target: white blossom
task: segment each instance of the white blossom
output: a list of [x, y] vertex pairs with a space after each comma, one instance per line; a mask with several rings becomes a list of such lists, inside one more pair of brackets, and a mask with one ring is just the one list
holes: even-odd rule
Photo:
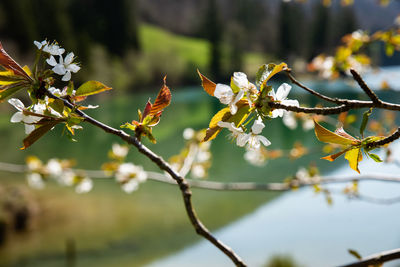
[[63, 75], [62, 80], [63, 81], [69, 81], [71, 78], [71, 72], [75, 73], [79, 71], [81, 69], [80, 68], [77, 64], [73, 63], [74, 58], [74, 54], [72, 52], [68, 53], [64, 60], [60, 54], [59, 58], [59, 62], [57, 62], [53, 55], [48, 59], [45, 61], [51, 66], [53, 66], [52, 71], [57, 74], [59, 75]]
[[120, 158], [125, 158], [127, 155], [129, 150], [128, 146], [122, 145], [120, 145], [116, 143], [115, 142], [112, 146], [112, 153], [116, 156]]
[[247, 150], [244, 155], [244, 159], [250, 163], [251, 164], [257, 166], [264, 166], [266, 163], [266, 157], [262, 151], [261, 149], [253, 150], [255, 149], [247, 149]]
[[41, 42], [35, 41], [34, 42], [35, 45], [39, 50], [42, 49], [42, 51], [48, 53], [52, 55], [61, 55], [66, 51], [57, 44], [56, 43], [50, 44], [45, 40]]
[[127, 182], [123, 184], [122, 185], [121, 187], [124, 192], [128, 193], [132, 193], [132, 192], [137, 190], [139, 186], [139, 185], [138, 181], [137, 181], [133, 179], [132, 179]]
[[214, 92], [214, 96], [218, 98], [222, 104], [224, 104], [229, 105], [230, 111], [232, 115], [236, 114], [237, 110], [237, 108], [236, 103], [244, 96], [244, 92], [245, 91], [241, 90], [236, 94], [233, 92], [232, 88], [227, 85], [223, 84], [217, 84]]
[[199, 164], [197, 164], [193, 166], [191, 170], [192, 176], [196, 178], [204, 178], [206, 175], [206, 171], [203, 165]]
[[[290, 85], [286, 83], [284, 83], [278, 88], [276, 94], [273, 88], [270, 94], [274, 100], [284, 105], [289, 106], [294, 106], [299, 107], [299, 103], [297, 100], [293, 100], [287, 99], [287, 97], [291, 89]], [[281, 117], [284, 115], [285, 110], [283, 109], [274, 109], [270, 117], [272, 118]]]
[[191, 128], [188, 128], [184, 129], [183, 133], [183, 137], [185, 140], [189, 140], [193, 138], [195, 134], [195, 131]]
[[262, 131], [262, 130], [265, 126], [263, 123], [261, 118], [258, 118], [254, 123], [252, 127], [252, 132], [250, 133], [239, 136], [237, 140], [237, 145], [242, 147], [248, 144], [248, 148], [250, 149], [254, 149], [256, 150], [260, 148], [261, 144], [261, 143], [265, 146], [269, 146], [271, 143], [267, 138], [261, 135], [259, 135]]
[[46, 165], [46, 169], [49, 174], [53, 176], [58, 176], [62, 174], [63, 170], [62, 166], [60, 162], [61, 161], [59, 161], [55, 159], [50, 159]]
[[134, 179], [138, 182], [144, 182], [147, 178], [147, 174], [143, 169], [141, 166], [137, 166], [131, 163], [124, 163], [120, 165], [119, 166], [115, 174], [116, 180], [119, 182], [123, 183], [127, 182], [132, 179]]
[[34, 173], [36, 172], [27, 174], [27, 179], [28, 185], [32, 187], [32, 188], [39, 189], [43, 189], [45, 186], [45, 182], [44, 184], [42, 176], [38, 173]]
[[23, 122], [25, 125], [25, 133], [28, 134], [35, 130], [35, 125], [33, 124], [41, 120], [41, 117], [30, 115], [25, 115], [24, 113], [25, 107], [23, 103], [18, 99], [14, 98], [12, 98], [8, 100], [9, 103], [15, 107], [18, 111], [11, 117], [10, 122], [15, 123]]
[[290, 112], [285, 112], [283, 115], [282, 122], [283, 120], [284, 125], [288, 127], [289, 129], [293, 130], [297, 128], [297, 121], [295, 117], [294, 113], [289, 111]]
[[217, 124], [218, 126], [223, 128], [227, 128], [231, 133], [232, 138], [236, 139], [236, 144], [239, 146], [244, 146], [242, 145], [241, 145], [241, 141], [246, 135], [242, 129], [234, 126], [236, 125], [232, 122], [231, 123], [227, 122], [219, 121]]
[[91, 179], [87, 177], [85, 177], [77, 184], [75, 188], [75, 192], [79, 194], [86, 193], [91, 191], [93, 187], [93, 183]]

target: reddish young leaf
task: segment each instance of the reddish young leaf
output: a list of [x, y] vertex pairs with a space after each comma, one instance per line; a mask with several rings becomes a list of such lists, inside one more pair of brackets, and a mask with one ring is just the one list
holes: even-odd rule
[[150, 110], [149, 115], [155, 116], [159, 116], [165, 107], [166, 107], [170, 104], [171, 98], [171, 93], [169, 89], [166, 85], [166, 75], [164, 78], [164, 84], [162, 88], [161, 88], [155, 101]]
[[214, 96], [214, 92], [216, 87], [216, 84], [208, 79], [208, 78], [201, 74], [199, 70], [197, 70], [199, 76], [200, 76], [202, 83], [202, 85], [204, 89], [209, 95]]
[[139, 120], [141, 121], [149, 114], [152, 108], [152, 105], [150, 101], [148, 99], [148, 101], [142, 115], [142, 118]]
[[55, 121], [53, 120], [48, 123], [41, 126], [37, 128], [26, 137], [23, 141], [23, 145], [25, 145], [20, 149], [22, 150], [26, 149], [34, 143], [49, 131], [57, 124], [59, 123], [59, 121]]
[[32, 81], [31, 77], [27, 74], [23, 68], [13, 59], [10, 57], [4, 49], [0, 41], [0, 65], [4, 67], [5, 69], [10, 70], [16, 75], [17, 75], [21, 76], [30, 81]]

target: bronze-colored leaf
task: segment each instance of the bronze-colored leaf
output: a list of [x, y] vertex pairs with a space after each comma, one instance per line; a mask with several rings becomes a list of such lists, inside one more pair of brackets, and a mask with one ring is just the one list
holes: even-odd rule
[[142, 117], [143, 118], [139, 118], [141, 122], [148, 114], [149, 114], [152, 108], [152, 105], [150, 101], [148, 99], [148, 101], [143, 112]]
[[346, 152], [348, 150], [344, 150], [342, 151], [341, 151], [337, 153], [323, 157], [320, 159], [324, 159], [332, 162], [333, 161], [340, 156]]
[[4, 67], [5, 69], [10, 70], [16, 75], [20, 75], [19, 76], [25, 77], [26, 80], [31, 81], [32, 81], [32, 79], [25, 71], [15, 60], [10, 57], [4, 49], [0, 41], [0, 65]]
[[37, 128], [26, 137], [23, 141], [23, 145], [25, 145], [20, 149], [22, 150], [27, 148], [37, 141], [39, 139], [49, 131], [57, 124], [60, 122], [58, 121], [50, 121], [50, 122], [41, 126]]
[[209, 95], [214, 96], [214, 92], [216, 87], [216, 84], [208, 79], [208, 78], [201, 74], [199, 70], [197, 70], [199, 76], [200, 76], [202, 83], [202, 85], [204, 89]]
[[166, 75], [164, 78], [164, 84], [162, 88], [161, 88], [155, 101], [150, 110], [149, 115], [151, 115], [155, 116], [161, 112], [163, 111], [163, 109], [169, 105], [171, 100], [171, 93], [169, 89], [166, 85]]
[[315, 133], [318, 139], [322, 142], [336, 144], [344, 145], [348, 145], [357, 144], [359, 141], [352, 137], [352, 139], [346, 138], [336, 133], [330, 131], [323, 127], [314, 120], [315, 129]]

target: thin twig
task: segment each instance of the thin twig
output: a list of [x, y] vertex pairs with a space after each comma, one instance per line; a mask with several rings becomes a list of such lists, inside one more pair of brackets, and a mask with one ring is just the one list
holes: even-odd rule
[[136, 137], [129, 135], [122, 130], [118, 130], [98, 121], [79, 110], [71, 103], [68, 100], [60, 98], [47, 91], [48, 96], [55, 99], [61, 99], [65, 105], [73, 110], [87, 122], [101, 129], [106, 132], [117, 136], [126, 142], [136, 147], [138, 151], [147, 157], [161, 169], [167, 172], [176, 182], [179, 186], [184, 201], [184, 205], [189, 218], [197, 234], [201, 235], [218, 248], [234, 262], [236, 266], [246, 266], [242, 259], [229, 247], [212, 235], [211, 233], [203, 224], [199, 219], [192, 204], [191, 198], [192, 194], [190, 187], [185, 178], [181, 176], [171, 168], [169, 164], [161, 157], [142, 144]]
[[383, 139], [379, 141], [372, 142], [367, 145], [368, 148], [379, 147], [390, 143], [400, 138], [400, 126], [394, 133]]
[[292, 83], [305, 90], [311, 94], [320, 98], [326, 101], [331, 102], [337, 104], [341, 104], [345, 102], [346, 102], [346, 100], [335, 98], [333, 98], [329, 97], [317, 92], [310, 88], [306, 86], [294, 78], [294, 76], [289, 72], [291, 71], [286, 71], [286, 73], [288, 77], [291, 81]]
[[350, 69], [350, 71], [355, 81], [357, 82], [361, 89], [363, 89], [363, 90], [374, 103], [378, 103], [378, 104], [382, 102], [372, 90], [373, 89], [370, 89], [368, 85], [367, 85], [359, 74], [359, 73], [354, 70], [355, 69]]
[[395, 250], [386, 251], [366, 257], [357, 262], [340, 266], [341, 267], [359, 267], [376, 266], [385, 262], [391, 261], [396, 259], [400, 259], [400, 249], [393, 249]]

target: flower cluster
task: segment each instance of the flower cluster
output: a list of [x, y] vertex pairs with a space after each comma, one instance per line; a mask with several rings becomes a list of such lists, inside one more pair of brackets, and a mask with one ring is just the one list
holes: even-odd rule
[[185, 145], [178, 155], [172, 156], [169, 161], [173, 169], [177, 171], [182, 176], [186, 176], [189, 172], [193, 178], [205, 178], [208, 174], [208, 170], [211, 166], [211, 155], [210, 148], [211, 142], [202, 142], [205, 134], [205, 130], [196, 131], [191, 128], [186, 128], [183, 133], [183, 136], [186, 141]]
[[[41, 42], [35, 41], [34, 42], [38, 49], [49, 54], [50, 56], [46, 61], [49, 65], [53, 67], [52, 71], [57, 74], [63, 76], [61, 80], [64, 81], [69, 81], [71, 78], [71, 72], [76, 73], [80, 70], [79, 64], [74, 63], [75, 56], [73, 52], [68, 53], [64, 59], [62, 55], [66, 50], [62, 48], [55, 42], [51, 44], [45, 40]], [[56, 60], [54, 56], [59, 56], [59, 61]]]
[[[80, 70], [80, 66], [74, 62], [75, 58], [74, 54], [71, 52], [64, 57], [65, 49], [55, 42], [51, 43], [45, 40], [41, 42], [35, 41], [34, 44], [38, 49], [36, 59], [32, 70], [27, 66], [22, 67], [13, 59], [9, 56], [0, 43], [0, 66], [6, 70], [0, 72], [0, 102], [8, 98], [20, 90], [26, 91], [31, 101], [31, 105], [25, 106], [22, 101], [16, 98], [11, 98], [7, 101], [18, 110], [11, 118], [11, 122], [16, 123], [23, 123], [25, 126], [25, 132], [28, 136], [23, 141], [23, 149], [27, 148], [52, 129], [58, 124], [64, 124], [66, 129], [67, 136], [73, 140], [74, 130], [83, 128], [79, 124], [83, 121], [82, 117], [78, 115], [75, 111], [98, 107], [93, 105], [85, 106], [77, 104], [86, 99], [87, 96], [99, 93], [106, 90], [112, 89], [97, 81], [89, 81], [84, 83], [75, 90], [74, 84], [70, 81], [71, 77], [71, 73], [75, 73]], [[68, 84], [60, 89], [55, 87], [68, 80]], [[57, 80], [57, 75], [63, 76]]]
[[109, 151], [108, 156], [112, 161], [103, 164], [102, 169], [111, 176], [111, 175], [115, 176], [116, 181], [120, 184], [123, 191], [130, 193], [137, 190], [139, 186], [139, 184], [146, 181], [148, 176], [141, 166], [134, 165], [133, 163], [126, 163], [125, 160], [127, 155], [129, 151], [129, 147], [126, 145], [122, 145], [114, 143], [111, 150]]
[[29, 156], [26, 161], [28, 171], [27, 172], [27, 180], [29, 185], [34, 188], [40, 189], [44, 188], [45, 184], [49, 179], [53, 179], [62, 185], [67, 186], [74, 186], [77, 193], [85, 193], [91, 191], [93, 184], [92, 180], [84, 173], [81, 171], [77, 172], [71, 169], [73, 162], [69, 160], [50, 159], [45, 165], [39, 158], [33, 156]]
[[[262, 66], [257, 73], [257, 78], [255, 84], [248, 81], [247, 75], [241, 72], [236, 72], [232, 75], [230, 86], [223, 84], [215, 84], [199, 73], [203, 83], [203, 86], [207, 93], [217, 98], [223, 104], [229, 106], [219, 111], [212, 119], [206, 134], [204, 141], [212, 140], [220, 132], [222, 128], [228, 129], [231, 133], [231, 138], [235, 140], [237, 145], [241, 147], [245, 147], [248, 151], [252, 150], [257, 151], [253, 153], [249, 152], [250, 157], [261, 162], [259, 159], [263, 157], [260, 151], [261, 145], [268, 146], [272, 143], [265, 137], [261, 133], [265, 126], [264, 122], [274, 118], [290, 116], [287, 110], [281, 109], [275, 109], [270, 107], [269, 103], [273, 102], [283, 104], [281, 105], [299, 107], [299, 102], [287, 98], [291, 89], [290, 85], [286, 83], [281, 84], [276, 91], [266, 83], [275, 74], [287, 69], [286, 63], [278, 65], [272, 64]], [[254, 121], [251, 127], [247, 132], [246, 125], [252, 120]]]

